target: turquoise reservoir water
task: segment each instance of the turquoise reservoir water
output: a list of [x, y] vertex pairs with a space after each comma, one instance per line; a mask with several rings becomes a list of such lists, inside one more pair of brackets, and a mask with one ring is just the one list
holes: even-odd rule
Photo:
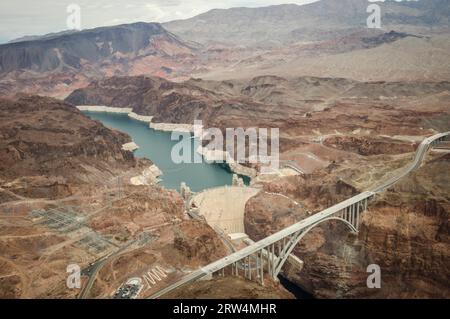
[[[171, 132], [166, 132], [156, 131], [148, 127], [148, 124], [131, 119], [125, 114], [118, 114], [95, 112], [83, 112], [92, 119], [102, 122], [104, 125], [118, 130], [127, 133], [140, 148], [134, 153], [137, 157], [147, 158], [151, 160], [160, 168], [163, 173], [161, 185], [167, 188], [172, 189], [179, 190], [181, 182], [185, 182], [193, 191], [197, 192], [202, 190], [208, 188], [232, 184], [232, 173], [223, 166], [218, 164], [200, 163], [202, 164], [188, 163], [177, 164], [172, 161], [171, 156], [172, 147], [179, 141], [171, 141]], [[191, 138], [192, 150], [197, 149], [198, 141]], [[249, 179], [244, 179], [247, 183]]]

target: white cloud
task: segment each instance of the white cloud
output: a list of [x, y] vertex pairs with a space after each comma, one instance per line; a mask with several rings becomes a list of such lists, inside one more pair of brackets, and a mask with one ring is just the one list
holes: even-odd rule
[[224, 0], [119, 0], [114, 1], [109, 0], [0, 0], [0, 42], [27, 35], [37, 35], [61, 31], [67, 29], [66, 24], [67, 15], [66, 10], [67, 6], [72, 3], [78, 4], [81, 8], [82, 28], [86, 29], [94, 27], [141, 21], [148, 22], [164, 22], [172, 20], [188, 18], [215, 8], [248, 7], [255, 7], [289, 3], [303, 4], [318, 1], [316, 0]]

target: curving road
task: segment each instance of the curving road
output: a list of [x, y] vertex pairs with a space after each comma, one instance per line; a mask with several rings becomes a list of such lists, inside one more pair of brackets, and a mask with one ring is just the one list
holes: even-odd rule
[[397, 182], [402, 178], [420, 166], [431, 144], [449, 136], [450, 132], [446, 132], [429, 137], [423, 140], [417, 150], [413, 161], [405, 167], [403, 171], [397, 175], [389, 179], [373, 189], [359, 194], [311, 216], [278, 232], [263, 239], [243, 249], [224, 258], [210, 264], [184, 277], [180, 281], [160, 290], [148, 298], [155, 299], [183, 285], [214, 273], [226, 267], [235, 263], [248, 256], [252, 255], [273, 244], [282, 240], [288, 236], [319, 223], [324, 220], [329, 218], [346, 208], [371, 198], [376, 194], [385, 190]]
[[432, 143], [435, 141], [450, 135], [450, 131], [445, 133], [441, 133], [428, 138], [424, 139], [419, 146], [415, 154], [414, 160], [404, 168], [402, 172], [395, 176], [389, 179], [373, 189], [372, 191], [376, 193], [382, 192], [399, 181], [401, 179], [410, 173], [420, 167], [427, 151]]

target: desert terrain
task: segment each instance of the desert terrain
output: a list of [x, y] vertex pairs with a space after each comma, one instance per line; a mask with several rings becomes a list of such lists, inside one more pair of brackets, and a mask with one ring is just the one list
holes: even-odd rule
[[[0, 46], [0, 298], [113, 298], [129, 278], [141, 278], [144, 284], [137, 298], [146, 298], [188, 274], [247, 245], [242, 242], [232, 245], [217, 228], [233, 228], [255, 242], [337, 203], [376, 186], [402, 170], [412, 159], [422, 139], [450, 129], [450, 6], [448, 1], [382, 2], [382, 29], [367, 29], [367, 0], [323, 0], [303, 6], [290, 4], [256, 8], [215, 9], [189, 19], [161, 23], [141, 22], [20, 39]], [[287, 262], [280, 275], [314, 298], [449, 298], [450, 144], [428, 151], [422, 166], [376, 197], [362, 216], [359, 234], [352, 234], [339, 223], [332, 221], [313, 229], [292, 252], [304, 263], [301, 271]], [[138, 115], [151, 116], [153, 123], [191, 124], [201, 119], [205, 128], [278, 128], [280, 132], [280, 167], [291, 172], [268, 176], [261, 173], [262, 163], [242, 163], [258, 173], [252, 179], [245, 200], [224, 197], [219, 201], [197, 194], [202, 217], [192, 218], [180, 193], [158, 186], [156, 177], [143, 186], [132, 185], [131, 180], [153, 165], [152, 160], [140, 158], [122, 148], [132, 138], [85, 116], [75, 107], [85, 105], [129, 108]], [[225, 277], [217, 276], [171, 291], [163, 298], [294, 298], [279, 281], [268, 280], [265, 286], [225, 273]], [[378, 264], [382, 270], [382, 289], [367, 289], [367, 265]], [[81, 268], [81, 288], [66, 289], [67, 265], [76, 264]]]
[[[1, 122], [1, 203], [0, 231], [1, 271], [1, 298], [75, 298], [80, 291], [68, 289], [66, 285], [66, 267], [70, 264], [78, 264], [82, 269], [82, 280], [84, 297], [112, 297], [114, 293], [131, 274], [141, 275], [155, 267], [163, 267], [169, 274], [167, 280], [174, 280], [190, 267], [194, 268], [223, 256], [227, 251], [218, 236], [207, 224], [189, 220], [184, 211], [184, 204], [179, 194], [154, 185], [144, 186], [134, 186], [130, 184], [130, 176], [137, 175], [152, 163], [148, 160], [135, 158], [131, 152], [122, 150], [122, 145], [130, 140], [128, 136], [89, 119], [70, 105], [53, 99], [33, 96], [23, 96], [17, 99], [1, 99], [0, 106]], [[150, 285], [143, 294], [150, 293], [154, 287]]]

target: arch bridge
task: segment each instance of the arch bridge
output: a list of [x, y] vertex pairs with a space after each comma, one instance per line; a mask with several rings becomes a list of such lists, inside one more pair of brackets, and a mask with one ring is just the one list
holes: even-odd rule
[[415, 169], [419, 167], [429, 149], [449, 140], [450, 132], [446, 132], [424, 139], [417, 149], [414, 159], [402, 172], [386, 181], [372, 190], [366, 191], [315, 214], [279, 231], [230, 255], [208, 265], [186, 276], [179, 281], [159, 291], [149, 298], [157, 298], [172, 290], [185, 284], [213, 274], [224, 275], [226, 271], [236, 276], [241, 275], [251, 280], [257, 280], [264, 285], [264, 276], [269, 276], [276, 280], [283, 266], [295, 247], [305, 235], [315, 227], [328, 221], [335, 220], [342, 222], [351, 232], [358, 233], [361, 216], [367, 209], [369, 201], [378, 193], [383, 191], [394, 184], [400, 179]]

